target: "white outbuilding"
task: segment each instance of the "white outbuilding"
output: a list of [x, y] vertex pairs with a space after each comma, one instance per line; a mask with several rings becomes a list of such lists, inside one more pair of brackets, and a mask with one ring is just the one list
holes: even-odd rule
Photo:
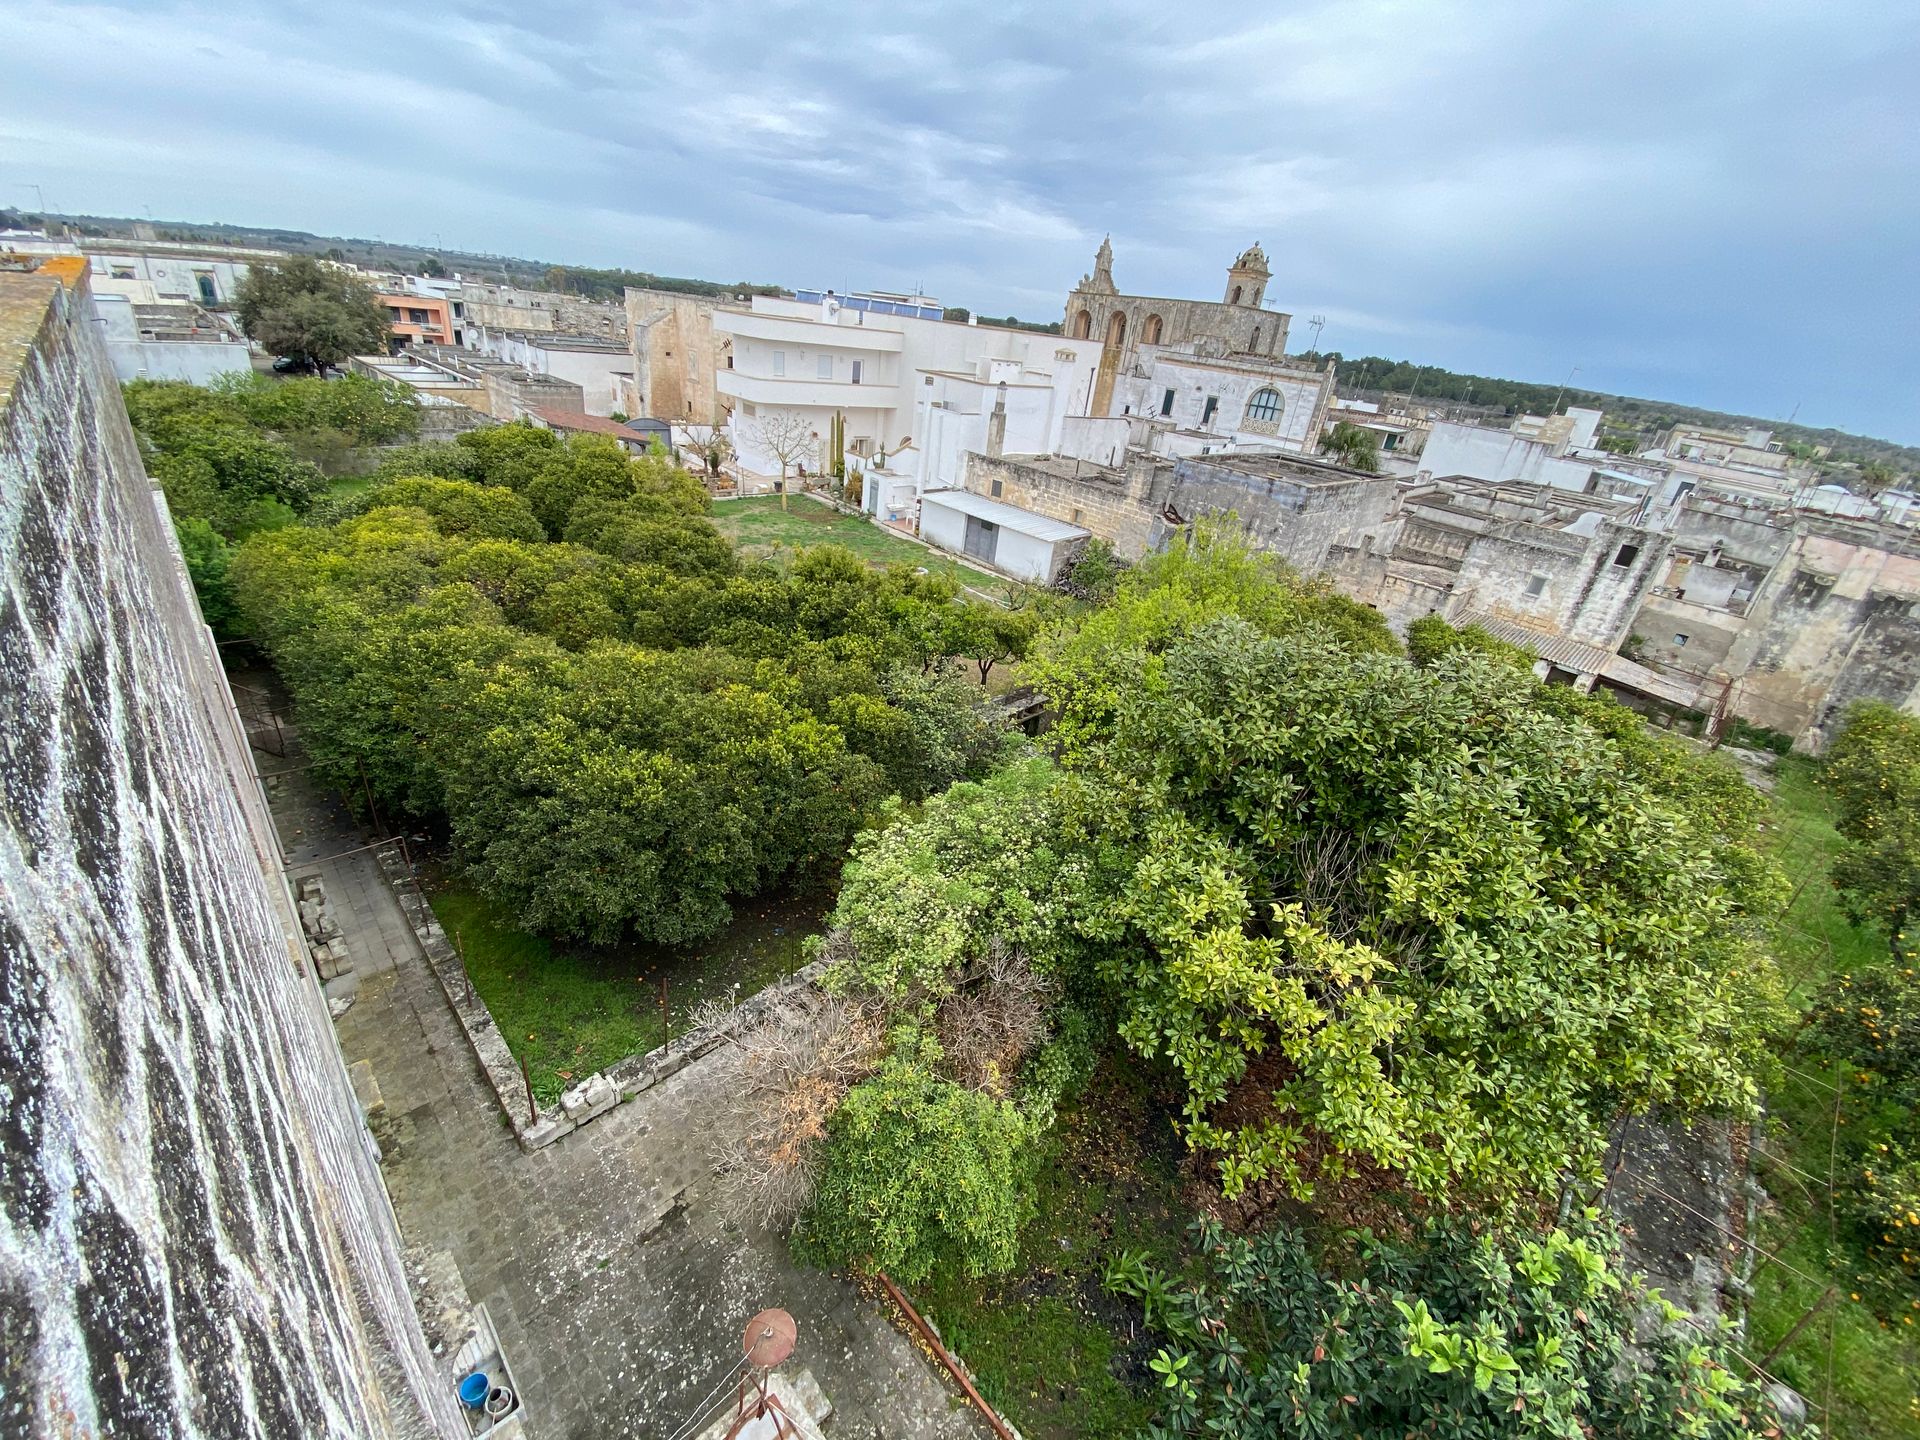
[[1043, 585], [1051, 584], [1071, 557], [1091, 537], [1089, 530], [964, 490], [950, 489], [923, 493], [920, 503], [920, 535], [928, 542], [993, 567], [1017, 579]]

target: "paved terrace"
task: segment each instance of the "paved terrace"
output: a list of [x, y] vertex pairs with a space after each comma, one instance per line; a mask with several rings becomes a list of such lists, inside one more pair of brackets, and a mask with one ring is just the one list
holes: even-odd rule
[[[714, 1067], [697, 1064], [536, 1154], [521, 1151], [369, 851], [326, 860], [366, 840], [347, 813], [295, 771], [267, 781], [292, 875], [321, 874], [356, 964], [357, 996], [337, 1028], [348, 1061], [369, 1061], [385, 1107], [371, 1118], [401, 1229], [410, 1247], [451, 1252], [473, 1300], [487, 1304], [525, 1404], [524, 1419], [531, 1440], [669, 1437], [737, 1358], [746, 1318], [775, 1304], [795, 1315], [801, 1340], [788, 1370], [804, 1364], [835, 1407], [827, 1432], [836, 1440], [974, 1440], [989, 1433], [871, 1301], [838, 1276], [797, 1268], [776, 1236], [733, 1229], [715, 1212], [707, 1149], [716, 1100]], [[286, 758], [257, 754], [262, 773], [304, 764], [296, 739]]]

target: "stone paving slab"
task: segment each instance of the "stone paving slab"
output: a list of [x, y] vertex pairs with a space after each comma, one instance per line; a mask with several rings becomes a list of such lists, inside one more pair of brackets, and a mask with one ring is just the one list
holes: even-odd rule
[[746, 1319], [768, 1305], [788, 1309], [800, 1328], [795, 1363], [811, 1370], [833, 1406], [832, 1440], [973, 1440], [988, 1431], [872, 1302], [841, 1277], [796, 1267], [779, 1236], [729, 1226], [715, 1209], [708, 1147], [720, 1076], [715, 1066], [695, 1063], [556, 1144], [529, 1154], [519, 1146], [370, 851], [315, 866], [312, 862], [362, 842], [349, 817], [293, 774], [269, 785], [296, 875], [319, 868], [355, 955], [360, 981], [354, 1005], [336, 1030], [349, 1062], [367, 1062], [385, 1105], [373, 1123], [391, 1196], [409, 1245], [452, 1253], [473, 1300], [487, 1304], [524, 1399], [526, 1433], [534, 1440], [669, 1437], [736, 1360]]

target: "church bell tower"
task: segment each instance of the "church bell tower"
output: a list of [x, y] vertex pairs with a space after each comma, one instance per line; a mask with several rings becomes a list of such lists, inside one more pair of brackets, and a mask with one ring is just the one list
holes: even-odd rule
[[1224, 303], [1255, 308], [1261, 305], [1270, 272], [1264, 252], [1257, 242], [1239, 255], [1229, 270]]

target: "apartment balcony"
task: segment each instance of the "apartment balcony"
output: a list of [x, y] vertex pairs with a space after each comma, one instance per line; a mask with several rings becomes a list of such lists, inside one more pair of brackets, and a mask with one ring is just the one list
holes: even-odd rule
[[898, 403], [897, 387], [891, 384], [823, 380], [803, 377], [778, 377], [754, 375], [737, 370], [721, 370], [715, 373], [719, 394], [759, 405], [848, 409], [891, 409]]
[[716, 310], [711, 319], [716, 332], [805, 348], [899, 353], [905, 341], [900, 331], [883, 329], [873, 326], [721, 310]]

